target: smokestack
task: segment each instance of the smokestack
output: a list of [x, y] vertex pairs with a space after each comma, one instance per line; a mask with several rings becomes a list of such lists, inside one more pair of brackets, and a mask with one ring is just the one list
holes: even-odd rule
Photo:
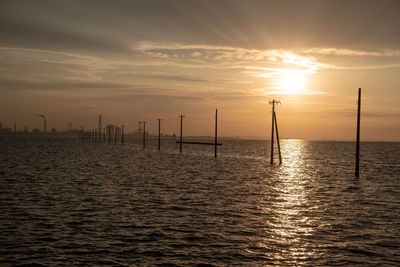
[[40, 117], [44, 119], [44, 123], [43, 132], [46, 133], [47, 131], [47, 120], [45, 115], [41, 114], [39, 114], [39, 118]]

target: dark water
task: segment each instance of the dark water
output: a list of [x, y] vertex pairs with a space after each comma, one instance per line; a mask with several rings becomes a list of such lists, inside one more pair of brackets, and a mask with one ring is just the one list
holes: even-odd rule
[[354, 179], [354, 142], [314, 142], [294, 140], [283, 141], [283, 165], [269, 167], [267, 141], [224, 141], [218, 159], [213, 159], [213, 147], [185, 146], [181, 156], [172, 140], [163, 146], [164, 151], [157, 152], [153, 143], [143, 152], [138, 143], [121, 146], [87, 143], [83, 144], [73, 139], [52, 138], [0, 137], [0, 266], [31, 264], [69, 266], [112, 265], [131, 266], [172, 265], [193, 266], [201, 264], [251, 266], [280, 265], [284, 266], [319, 265], [400, 266], [400, 143], [362, 143], [361, 178]]

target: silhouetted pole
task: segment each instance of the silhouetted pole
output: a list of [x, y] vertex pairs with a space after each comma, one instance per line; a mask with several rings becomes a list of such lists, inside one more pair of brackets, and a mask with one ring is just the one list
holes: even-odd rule
[[279, 160], [280, 164], [282, 164], [282, 160], [280, 146], [280, 142], [279, 135], [278, 126], [276, 113], [274, 111], [274, 118], [276, 130], [277, 143], [278, 147]]
[[106, 137], [106, 129], [104, 126], [103, 131], [103, 143], [107, 142], [105, 141]]
[[143, 149], [145, 149], [146, 142], [145, 138], [146, 140], [146, 121], [143, 121]]
[[103, 116], [99, 115], [98, 126], [98, 142], [101, 143], [102, 131], [102, 117]]
[[272, 104], [272, 118], [271, 137], [271, 155], [270, 164], [272, 165], [274, 162], [274, 134], [275, 130], [274, 127], [276, 126], [277, 139], [279, 154], [280, 160], [280, 164], [281, 162], [280, 143], [278, 133], [276, 116], [275, 109], [275, 104], [280, 104], [280, 101], [273, 100], [268, 102], [271, 104]]
[[121, 144], [124, 145], [124, 125], [122, 125], [121, 134]]
[[215, 159], [217, 156], [217, 142], [218, 140], [217, 135], [218, 131], [217, 133], [218, 121], [218, 111], [216, 108], [215, 113], [215, 139], [214, 141], [215, 145], [214, 144]]
[[360, 152], [360, 122], [361, 104], [361, 88], [359, 88], [358, 93], [358, 103], [357, 120], [357, 124], [356, 149], [356, 158], [355, 175], [357, 177], [359, 177], [359, 170]]
[[183, 117], [186, 117], [183, 115], [178, 116], [180, 117], [180, 153], [182, 153], [182, 147], [183, 131]]
[[117, 128], [115, 125], [114, 130], [114, 145], [118, 144], [117, 143]]
[[108, 127], [108, 144], [111, 144], [111, 127]]
[[273, 164], [274, 158], [274, 134], [275, 116], [275, 100], [271, 101], [273, 102], [270, 101], [270, 105], [272, 102], [272, 118], [271, 135], [271, 151], [270, 160], [270, 164]]
[[161, 143], [161, 120], [163, 120], [159, 118], [158, 121], [158, 151], [160, 151]]

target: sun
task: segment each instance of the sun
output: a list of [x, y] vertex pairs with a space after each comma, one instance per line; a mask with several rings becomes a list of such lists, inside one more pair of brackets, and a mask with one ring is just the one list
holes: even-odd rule
[[303, 71], [293, 70], [286, 70], [278, 74], [274, 83], [274, 87], [279, 90], [284, 94], [295, 94], [300, 93], [305, 90], [306, 82], [306, 75]]

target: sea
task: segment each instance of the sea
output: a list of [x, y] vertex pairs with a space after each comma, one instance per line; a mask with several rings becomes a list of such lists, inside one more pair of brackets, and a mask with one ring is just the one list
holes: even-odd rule
[[218, 157], [214, 158], [214, 146], [183, 145], [181, 154], [174, 139], [161, 139], [161, 150], [157, 151], [157, 139], [149, 139], [144, 150], [141, 140], [126, 140], [125, 145], [80, 141], [76, 138], [28, 136], [0, 136], [0, 266], [400, 266], [400, 142], [361, 142], [360, 177], [354, 175], [355, 142], [343, 142], [294, 140], [281, 140], [282, 165], [275, 150], [274, 165], [270, 164], [270, 140], [219, 139], [223, 146], [218, 147]]

